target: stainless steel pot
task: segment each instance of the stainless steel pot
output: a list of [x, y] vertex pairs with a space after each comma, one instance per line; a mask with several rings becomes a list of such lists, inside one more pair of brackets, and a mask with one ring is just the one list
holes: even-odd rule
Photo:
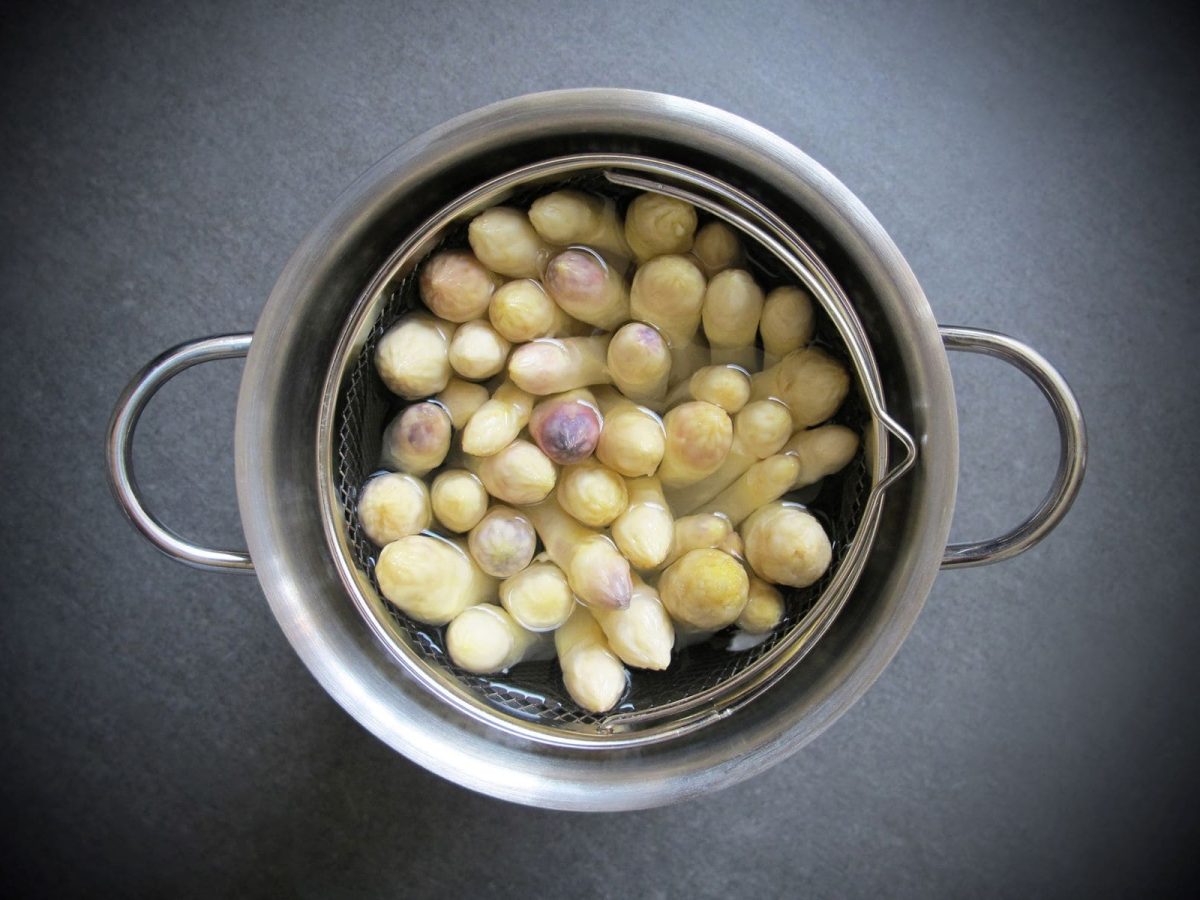
[[[824, 169], [782, 139], [726, 112], [675, 97], [622, 90], [584, 90], [528, 95], [454, 119], [397, 149], [354, 183], [300, 246], [279, 279], [254, 333], [197, 340], [164, 353], [135, 377], [114, 410], [107, 446], [113, 491], [135, 525], [163, 552], [199, 568], [256, 572], [278, 621], [301, 658], [334, 698], [379, 738], [429, 770], [483, 793], [531, 805], [582, 810], [626, 810], [673, 802], [748, 778], [799, 749], [841, 715], [879, 675], [910, 630], [939, 569], [983, 564], [1013, 557], [1046, 536], [1071, 506], [1083, 476], [1087, 443], [1079, 407], [1061, 376], [1036, 352], [1009, 337], [975, 329], [938, 328], [916, 279], [895, 246], [863, 205]], [[879, 367], [887, 410], [916, 441], [913, 469], [887, 488], [877, 535], [851, 598], [810, 653], [752, 703], [671, 739], [638, 746], [549, 745], [491, 727], [439, 698], [398, 666], [350, 603], [317, 511], [325, 500], [316, 470], [326, 453], [316, 429], [322, 390], [339, 338], [361, 294], [408, 235], [452, 198], [508, 171], [546, 159], [581, 152], [638, 155], [690, 167], [740, 187], [805, 237], [853, 303]], [[172, 533], [143, 507], [131, 470], [131, 443], [138, 416], [158, 386], [197, 362], [248, 355], [239, 396], [235, 434], [238, 499], [250, 553], [202, 548]], [[1046, 499], [1024, 524], [998, 539], [946, 547], [958, 473], [957, 417], [946, 349], [985, 353], [1003, 359], [1032, 377], [1052, 405], [1062, 435], [1058, 471]]]

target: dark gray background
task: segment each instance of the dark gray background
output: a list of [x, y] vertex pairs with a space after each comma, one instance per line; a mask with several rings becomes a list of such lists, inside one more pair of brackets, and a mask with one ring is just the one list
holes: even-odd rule
[[[1134, 5], [911, 3], [798, 4], [488, 3], [351, 5], [258, 3], [5, 6], [0, 23], [0, 292], [1, 497], [0, 710], [4, 812], [0, 881], [29, 889], [163, 895], [764, 896], [1114, 895], [1179, 884], [1194, 873], [1197, 625], [1195, 363], [1200, 192], [1197, 75], [1186, 19]], [[830, 168], [871, 208], [907, 256], [941, 322], [992, 327], [1027, 339], [1056, 363], [1078, 392], [1092, 432], [1090, 474], [1073, 513], [1043, 545], [1006, 565], [941, 575], [908, 643], [869, 695], [821, 739], [769, 773], [700, 802], [634, 814], [584, 816], [529, 810], [471, 794], [425, 773], [374, 740], [322, 692], [285, 643], [254, 580], [194, 572], [160, 557], [123, 522], [104, 485], [102, 435], [111, 404], [134, 370], [168, 344], [211, 333], [251, 329], [284, 261], [342, 188], [391, 147], [453, 115], [527, 90], [586, 85], [631, 86], [677, 93], [729, 109], [780, 133]], [[993, 360], [954, 358], [964, 443], [955, 536], [987, 536], [1019, 521], [1048, 485], [1057, 444], [1048, 410], [1032, 386]], [[238, 363], [195, 369], [167, 388], [145, 417], [136, 462], [153, 505], [182, 532], [237, 545], [231, 442]]]

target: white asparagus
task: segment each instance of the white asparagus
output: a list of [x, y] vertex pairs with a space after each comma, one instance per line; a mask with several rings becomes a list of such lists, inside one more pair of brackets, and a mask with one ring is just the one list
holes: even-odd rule
[[613, 336], [607, 350], [607, 367], [613, 383], [629, 399], [636, 403], [651, 405], [662, 400], [666, 393], [672, 362], [670, 348], [661, 333], [653, 327], [640, 322], [631, 322], [622, 326]]
[[464, 469], [446, 469], [435, 477], [430, 492], [433, 515], [442, 526], [453, 532], [464, 533], [475, 527], [487, 510], [489, 499], [487, 491], [477, 476]]
[[795, 427], [802, 428], [820, 424], [834, 414], [849, 390], [849, 375], [842, 364], [819, 348], [810, 346], [790, 352], [775, 365], [752, 376], [751, 399], [777, 398], [789, 406]]
[[580, 524], [563, 510], [556, 498], [552, 497], [525, 510], [533, 523], [551, 560], [563, 570], [573, 591], [580, 600], [587, 605], [620, 608], [628, 607], [632, 586], [629, 564], [609, 538]]
[[624, 235], [624, 227], [618, 214], [614, 201], [573, 190], [557, 190], [534, 201], [529, 210], [530, 221], [539, 234], [549, 243], [565, 246], [575, 244], [587, 245], [607, 254], [628, 259], [633, 256]]
[[764, 293], [750, 274], [743, 269], [728, 269], [717, 274], [707, 284], [702, 311], [702, 326], [712, 351], [712, 362], [717, 363], [733, 363], [749, 368], [757, 368], [757, 350], [755, 340], [764, 304]]
[[700, 228], [695, 236], [691, 253], [708, 279], [725, 270], [742, 266], [745, 259], [745, 254], [737, 234], [730, 226], [720, 221], [713, 221]]
[[495, 291], [488, 308], [488, 318], [494, 328], [506, 339], [515, 345], [539, 338], [569, 336], [589, 333], [590, 327], [571, 318], [561, 308], [547, 293], [538, 281], [531, 279], [518, 279], [506, 283]]
[[393, 325], [380, 339], [377, 345], [374, 359], [377, 372], [388, 389], [404, 399], [414, 400], [432, 396], [446, 387], [452, 374], [448, 356], [448, 348], [456, 327], [453, 323], [422, 313], [410, 313]]
[[492, 271], [511, 278], [539, 278], [555, 250], [536, 233], [524, 211], [509, 207], [497, 206], [485, 210], [473, 219], [468, 228], [468, 240], [477, 258]]
[[499, 588], [500, 602], [518, 624], [531, 631], [538, 632], [553, 631], [565, 622], [577, 604], [564, 572], [552, 561], [538, 557], [527, 567], [501, 582]]
[[444, 407], [434, 401], [425, 401], [408, 406], [390, 422], [384, 432], [382, 444], [381, 462], [384, 467], [395, 469], [414, 475], [423, 476], [443, 463], [449, 450], [453, 428], [450, 416]]
[[732, 443], [732, 423], [728, 414], [718, 406], [702, 401], [689, 401], [670, 410], [663, 419], [665, 434], [665, 451], [658, 473], [664, 487], [677, 487], [695, 482], [715, 471], [725, 459]]
[[519, 347], [510, 356], [508, 368], [509, 378], [520, 387], [532, 394], [542, 396], [590, 386], [608, 384], [611, 380], [606, 363], [608, 344], [612, 336], [605, 334], [592, 336], [534, 340]]
[[530, 564], [536, 549], [537, 535], [529, 518], [508, 506], [497, 505], [490, 508], [470, 532], [468, 538], [468, 548], [472, 556], [483, 571], [497, 578], [507, 578], [517, 573]]
[[663, 670], [669, 666], [675, 639], [674, 626], [656, 590], [635, 577], [629, 606], [625, 609], [591, 609], [592, 614], [606, 636], [610, 648], [626, 665], [640, 669]]
[[750, 374], [740, 366], [729, 364], [719, 364], [701, 367], [687, 379], [676, 384], [667, 395], [663, 407], [669, 409], [690, 399], [713, 403], [732, 415], [742, 409], [749, 399], [751, 386]]
[[736, 527], [757, 509], [780, 498], [791, 489], [800, 468], [799, 462], [793, 455], [778, 454], [754, 463], [732, 484], [711, 500], [697, 509], [697, 513], [718, 513], [726, 517]]
[[372, 477], [363, 486], [358, 495], [357, 509], [362, 528], [369, 540], [380, 547], [406, 536], [416, 534], [429, 528], [431, 521], [430, 496], [424, 482], [408, 474], [387, 473]]
[[630, 312], [634, 319], [654, 326], [665, 336], [674, 353], [692, 344], [700, 324], [706, 283], [703, 275], [695, 263], [686, 257], [677, 255], [658, 256], [640, 266], [635, 273], [630, 290]]
[[424, 534], [404, 537], [385, 546], [379, 556], [375, 572], [380, 589], [385, 598], [410, 617], [426, 624], [444, 625], [469, 606], [495, 601], [497, 594], [497, 582], [481, 570], [471, 558], [462, 542]]
[[451, 378], [444, 389], [435, 396], [434, 400], [442, 405], [447, 410], [454, 428], [458, 430], [465, 428], [471, 417], [489, 398], [488, 389], [483, 385], [457, 378]]
[[661, 600], [673, 619], [691, 628], [703, 630], [716, 630], [733, 623], [742, 612], [747, 602], [749, 585], [747, 573], [741, 564], [727, 553], [716, 549], [696, 549], [685, 554], [664, 571], [658, 583]]
[[496, 390], [491, 398], [481, 406], [469, 420], [462, 434], [462, 448], [465, 453], [480, 457], [492, 456], [511, 444], [528, 422], [533, 408], [534, 398], [511, 381], [505, 381]]
[[661, 463], [665, 449], [665, 430], [661, 419], [657, 414], [622, 397], [610, 388], [602, 387], [594, 390], [594, 395], [603, 415], [603, 426], [595, 452], [596, 458], [609, 467], [628, 477], [635, 477], [654, 474]]
[[573, 247], [552, 258], [547, 266], [543, 281], [547, 292], [563, 311], [575, 319], [606, 330], [614, 329], [630, 319], [630, 304], [628, 287], [621, 272], [606, 261], [600, 254], [585, 247]]
[[712, 514], [700, 514], [681, 517], [675, 520], [671, 548], [661, 566], [668, 566], [690, 551], [717, 547], [732, 532], [732, 525], [724, 517]]
[[685, 201], [660, 194], [644, 193], [635, 198], [630, 204], [626, 212], [624, 230], [626, 241], [639, 263], [666, 254], [683, 254], [691, 249], [697, 225], [697, 216], [695, 208]]
[[466, 608], [450, 622], [445, 635], [446, 649], [453, 663], [460, 668], [476, 674], [488, 674], [504, 672], [524, 659], [529, 650], [539, 642], [537, 635], [525, 629], [504, 610], [492, 604], [481, 604]]
[[733, 417], [733, 440], [728, 454], [718, 469], [705, 478], [695, 483], [667, 491], [667, 497], [672, 509], [680, 515], [692, 512], [733, 483], [756, 462], [783, 450], [792, 432], [792, 420], [786, 405], [774, 400], [758, 400], [747, 404]]
[[795, 455], [801, 465], [793, 489], [804, 487], [840, 470], [854, 458], [859, 446], [859, 437], [854, 431], [842, 425], [832, 424], [797, 432], [785, 446], [783, 451]]
[[716, 549], [722, 550], [739, 561], [744, 563], [745, 559], [744, 547], [744, 543], [740, 535], [737, 531], [732, 531], [716, 545]]
[[653, 477], [641, 477], [627, 480], [628, 506], [612, 524], [611, 535], [621, 552], [635, 568], [652, 569], [661, 564], [670, 552], [674, 534], [674, 520], [659, 480]]
[[481, 459], [467, 455], [466, 464], [473, 469], [491, 495], [504, 502], [517, 506], [524, 506], [542, 502], [554, 488], [557, 480], [557, 467], [537, 446], [525, 440], [517, 439], [496, 454]]
[[577, 605], [569, 619], [555, 632], [554, 639], [565, 687], [572, 698], [584, 709], [594, 713], [606, 712], [616, 706], [628, 685], [627, 673], [619, 658], [611, 650], [602, 630], [588, 609]]
[[557, 496], [563, 509], [581, 523], [592, 528], [606, 527], [625, 511], [628, 501], [628, 495], [625, 481], [620, 474], [598, 462], [588, 460], [578, 464], [564, 467], [559, 478]]
[[815, 320], [813, 302], [807, 291], [795, 286], [783, 286], [773, 290], [766, 296], [759, 325], [767, 365], [772, 365], [785, 355], [806, 345], [812, 340], [815, 328]]
[[773, 585], [752, 574], [749, 578], [748, 602], [734, 624], [747, 633], [756, 635], [767, 634], [779, 626], [785, 611], [785, 604], [782, 593]]
[[742, 529], [747, 561], [756, 575], [768, 582], [795, 587], [806, 587], [817, 581], [829, 567], [832, 557], [832, 548], [828, 537], [817, 519], [796, 504], [777, 501], [757, 509], [744, 523]]
[[448, 359], [453, 369], [466, 380], [481, 381], [490, 378], [504, 369], [511, 345], [485, 318], [463, 323], [456, 331], [448, 348]]
[[585, 388], [543, 399], [535, 405], [528, 422], [529, 432], [534, 441], [551, 460], [561, 465], [572, 465], [582, 462], [592, 455], [600, 438], [603, 421], [593, 393]]
[[422, 301], [435, 315], [451, 322], [464, 322], [478, 318], [486, 313], [493, 294], [501, 280], [472, 254], [463, 250], [448, 250], [434, 255], [423, 264], [419, 280], [419, 290]]

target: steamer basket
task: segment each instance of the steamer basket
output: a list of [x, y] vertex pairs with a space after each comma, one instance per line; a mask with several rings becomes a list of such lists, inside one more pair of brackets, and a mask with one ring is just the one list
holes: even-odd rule
[[[578, 154], [527, 165], [485, 183], [457, 198], [408, 237], [361, 295], [341, 337], [325, 384], [319, 422], [319, 464], [325, 531], [348, 594], [391, 656], [433, 693], [489, 725], [547, 743], [587, 746], [627, 745], [667, 739], [723, 716], [769, 687], [810, 650], [845, 603], [871, 550], [885, 488], [912, 467], [916, 454], [914, 440], [886, 414], [878, 369], [858, 317], [841, 287], [802, 238], [750, 196], [699, 171], [646, 156]], [[835, 552], [827, 575], [809, 588], [787, 591], [785, 620], [765, 641], [749, 649], [732, 651], [721, 637], [679, 651], [666, 672], [634, 671], [626, 696], [611, 713], [595, 715], [578, 707], [565, 692], [556, 661], [523, 662], [502, 676], [479, 676], [456, 668], [445, 653], [441, 630], [413, 621], [381, 596], [374, 574], [377, 549], [366, 540], [357, 513], [357, 492], [376, 467], [384, 424], [402, 405], [382, 384], [371, 363], [378, 338], [405, 312], [420, 306], [415, 275], [422, 260], [437, 249], [466, 246], [466, 226], [474, 213], [501, 202], [526, 208], [538, 195], [564, 186], [604, 195], [624, 204], [639, 191], [652, 191], [686, 199], [707, 215], [725, 221], [740, 232], [757, 279], [766, 287], [802, 282], [820, 303], [816, 341], [854, 374], [852, 390], [834, 419], [864, 436], [859, 453], [843, 471], [811, 489], [804, 499], [825, 525]], [[899, 461], [890, 469], [888, 433], [902, 447]]]

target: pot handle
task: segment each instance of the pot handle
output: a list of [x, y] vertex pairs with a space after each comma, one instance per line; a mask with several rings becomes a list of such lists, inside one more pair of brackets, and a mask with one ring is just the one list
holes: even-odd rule
[[1020, 525], [1000, 537], [982, 541], [948, 545], [941, 564], [943, 570], [984, 565], [1011, 558], [1034, 546], [1052, 530], [1069, 510], [1079, 491], [1086, 466], [1087, 442], [1084, 418], [1073, 392], [1058, 371], [1043, 357], [1027, 345], [1008, 336], [988, 330], [958, 327], [939, 327], [946, 350], [980, 353], [997, 358], [1012, 365], [1033, 380], [1051, 405], [1060, 434], [1060, 460], [1053, 484], [1038, 508]]
[[155, 546], [170, 557], [197, 568], [214, 571], [253, 572], [253, 564], [247, 552], [205, 548], [184, 539], [163, 525], [145, 507], [134, 476], [132, 462], [132, 440], [137, 423], [148, 402], [162, 385], [183, 371], [199, 363], [247, 356], [253, 335], [244, 333], [209, 337], [184, 343], [165, 351], [149, 363], [132, 379], [119, 398], [110, 420], [106, 440], [107, 473], [111, 489], [117, 501], [134, 526]]

